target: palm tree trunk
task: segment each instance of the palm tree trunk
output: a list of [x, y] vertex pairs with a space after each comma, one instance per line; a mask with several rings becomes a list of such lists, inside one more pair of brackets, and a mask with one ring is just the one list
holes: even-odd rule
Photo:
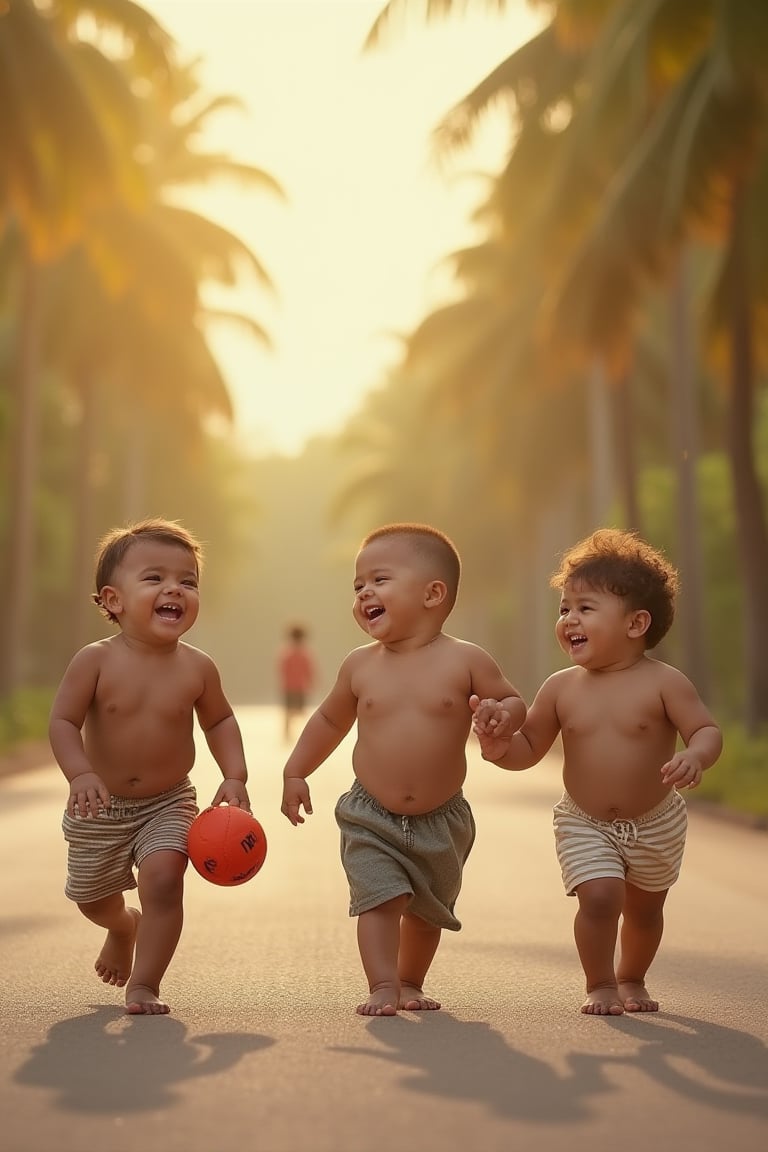
[[631, 530], [641, 533], [642, 528], [638, 494], [637, 459], [633, 402], [632, 377], [632, 367], [629, 367], [617, 383], [613, 396], [613, 414], [616, 442], [617, 479], [623, 502], [626, 526]]
[[677, 504], [678, 559], [683, 594], [680, 601], [679, 616], [682, 634], [684, 669], [706, 701], [710, 698], [711, 682], [704, 623], [703, 596], [703, 556], [700, 537], [700, 515], [697, 490], [698, 434], [694, 356], [691, 336], [690, 295], [687, 273], [687, 253], [682, 250], [670, 299], [672, 356], [671, 388], [672, 448], [678, 487]]
[[88, 592], [93, 578], [92, 559], [95, 547], [94, 503], [93, 492], [95, 472], [94, 455], [97, 449], [97, 415], [96, 410], [97, 392], [92, 364], [88, 364], [81, 369], [79, 387], [82, 400], [82, 407], [74, 485], [72, 579], [72, 602], [70, 618], [70, 649], [73, 653], [87, 643], [92, 606], [89, 602]]
[[19, 269], [20, 283], [16, 333], [16, 344], [12, 373], [12, 406], [9, 445], [10, 472], [5, 594], [2, 625], [3, 643], [0, 652], [0, 698], [8, 698], [22, 686], [26, 673], [24, 655], [36, 540], [34, 499], [39, 457], [39, 361], [41, 305], [40, 272], [26, 246], [22, 243]]
[[736, 185], [732, 201], [730, 247], [730, 397], [728, 431], [728, 444], [735, 499], [737, 545], [744, 582], [744, 642], [746, 681], [745, 720], [748, 732], [753, 734], [768, 721], [768, 615], [765, 610], [766, 591], [768, 587], [768, 531], [765, 518], [764, 495], [756, 468], [752, 436], [754, 408], [754, 339], [747, 246], [747, 223], [745, 218], [743, 188]]
[[614, 499], [614, 471], [611, 402], [605, 367], [601, 359], [595, 358], [588, 374], [588, 420], [592, 483], [591, 516], [593, 529], [605, 525]]

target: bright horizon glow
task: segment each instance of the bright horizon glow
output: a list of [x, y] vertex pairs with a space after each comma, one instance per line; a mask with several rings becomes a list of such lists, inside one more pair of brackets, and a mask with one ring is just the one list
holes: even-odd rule
[[364, 39], [383, 2], [368, 0], [145, 0], [144, 5], [175, 38], [183, 61], [201, 58], [199, 77], [207, 96], [238, 96], [246, 111], [212, 117], [205, 139], [206, 148], [264, 168], [286, 191], [286, 204], [260, 192], [221, 183], [195, 192], [186, 202], [239, 235], [261, 259], [277, 289], [274, 298], [249, 281], [233, 292], [205, 295], [212, 304], [245, 312], [259, 321], [274, 341], [271, 352], [227, 325], [211, 332], [211, 345], [225, 375], [235, 407], [237, 435], [253, 454], [298, 453], [312, 435], [336, 432], [398, 361], [401, 340], [427, 315], [457, 292], [441, 261], [478, 238], [469, 218], [485, 192], [481, 176], [499, 171], [509, 139], [506, 117], [489, 115], [474, 144], [439, 171], [430, 134], [445, 112], [542, 25], [522, 0], [512, 1], [505, 16], [492, 15], [478, 2], [475, 13], [426, 25], [415, 19], [395, 30], [381, 48], [362, 53]]

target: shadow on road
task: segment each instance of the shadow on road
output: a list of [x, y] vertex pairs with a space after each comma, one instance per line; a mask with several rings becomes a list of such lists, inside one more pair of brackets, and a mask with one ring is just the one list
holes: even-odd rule
[[[588, 1102], [589, 1090], [586, 1082], [564, 1079], [548, 1063], [511, 1048], [502, 1035], [485, 1022], [463, 1022], [443, 1011], [414, 1018], [402, 1016], [385, 1020], [371, 1020], [368, 1029], [385, 1050], [373, 1052], [369, 1049], [339, 1048], [335, 1050], [386, 1060], [413, 1070], [413, 1074], [404, 1076], [402, 1087], [420, 1093], [484, 1104], [497, 1116], [552, 1123], [571, 1123], [589, 1116]], [[595, 1084], [591, 1090], [607, 1090], [608, 1084]]]
[[57, 1105], [63, 1109], [86, 1113], [136, 1113], [168, 1106], [177, 1098], [175, 1090], [183, 1081], [214, 1076], [234, 1067], [245, 1055], [269, 1048], [275, 1043], [274, 1039], [254, 1034], [230, 1033], [188, 1036], [186, 1026], [173, 1017], [135, 1018], [114, 1007], [94, 1006], [92, 1013], [53, 1024], [44, 1043], [33, 1048], [30, 1057], [13, 1078], [19, 1083], [52, 1089], [58, 1094]]
[[[636, 1055], [600, 1058], [612, 1064], [627, 1064], [645, 1073], [652, 1081], [690, 1100], [715, 1109], [768, 1118], [768, 1047], [755, 1035], [707, 1021], [668, 1013], [610, 1018], [600, 1022], [614, 1028], [643, 1030], [639, 1038], [641, 1046]], [[571, 1060], [575, 1069], [583, 1061], [590, 1062], [595, 1057], [579, 1055]]]
[[[621, 1017], [589, 1022], [589, 1027], [608, 1028], [605, 1052], [568, 1052], [555, 1041], [562, 1074], [547, 1062], [514, 1049], [501, 1034], [483, 1022], [460, 1022], [444, 1011], [415, 1019], [404, 1017], [369, 1021], [369, 1032], [382, 1049], [336, 1048], [340, 1051], [392, 1062], [404, 1068], [402, 1087], [413, 1092], [482, 1104], [502, 1118], [532, 1122], [572, 1124], [602, 1112], [596, 1097], [622, 1091], [615, 1078], [606, 1074], [622, 1066], [645, 1075], [657, 1086], [716, 1110], [768, 1118], [768, 1060], [766, 1046], [753, 1035], [712, 1023], [679, 1016]], [[616, 1052], [615, 1031], [625, 1034], [634, 1051]]]

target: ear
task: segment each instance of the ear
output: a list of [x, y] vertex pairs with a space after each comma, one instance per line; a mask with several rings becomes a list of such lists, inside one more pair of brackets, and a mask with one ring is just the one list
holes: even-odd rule
[[426, 607], [431, 608], [436, 607], [444, 603], [447, 597], [447, 586], [444, 581], [434, 580], [428, 583], [425, 589], [424, 596], [424, 602]]
[[629, 619], [628, 636], [632, 638], [638, 638], [643, 636], [648, 630], [651, 624], [652, 620], [651, 614], [646, 610], [641, 610], [632, 611]]
[[108, 611], [117, 616], [122, 612], [122, 603], [119, 591], [112, 586], [104, 586], [100, 592], [101, 604]]

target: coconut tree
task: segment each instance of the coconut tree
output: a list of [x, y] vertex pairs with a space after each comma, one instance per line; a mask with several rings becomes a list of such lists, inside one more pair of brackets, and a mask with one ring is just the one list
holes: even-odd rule
[[[86, 5], [52, 3], [42, 9], [29, 0], [7, 0], [0, 15], [0, 107], [0, 234], [12, 232], [16, 242], [17, 302], [16, 337], [9, 361], [8, 383], [11, 400], [8, 438], [10, 470], [3, 628], [4, 642], [0, 664], [0, 696], [8, 695], [22, 678], [22, 645], [34, 559], [33, 489], [37, 468], [39, 395], [39, 349], [42, 267], [65, 249], [82, 230], [91, 211], [108, 202], [114, 191], [114, 174], [102, 120], [90, 104], [75, 67], [68, 34]], [[154, 65], [162, 61], [168, 41], [155, 21], [134, 4], [114, 2], [109, 5], [90, 4], [87, 9], [110, 8], [113, 26], [121, 27]]]
[[[94, 432], [110, 395], [120, 398], [130, 386], [132, 401], [124, 415], [118, 468], [123, 481], [122, 517], [135, 519], [145, 507], [156, 460], [163, 454], [153, 450], [153, 436], [159, 420], [169, 432], [181, 466], [193, 457], [211, 418], [231, 420], [232, 412], [228, 389], [206, 339], [211, 324], [234, 323], [267, 345], [269, 336], [254, 317], [204, 307], [200, 288], [209, 281], [232, 285], [248, 271], [262, 288], [271, 289], [269, 277], [257, 255], [232, 232], [178, 202], [186, 186], [221, 178], [236, 179], [258, 190], [281, 195], [278, 184], [263, 170], [202, 149], [198, 139], [207, 118], [233, 102], [223, 98], [209, 100], [199, 91], [193, 68], [178, 66], [164, 79], [158, 94], [146, 84], [126, 122], [116, 125], [122, 194], [94, 217], [89, 233], [57, 274], [58, 299], [50, 308], [51, 357], [68, 366], [66, 377], [81, 413], [77, 427], [83, 439], [75, 458], [76, 482], [73, 597], [84, 587], [87, 542], [93, 539], [94, 489], [89, 480], [102, 447]], [[86, 622], [74, 612], [75, 641], [80, 643]], [[81, 308], [83, 298], [91, 301], [88, 309]]]
[[649, 5], [617, 4], [595, 47], [595, 68], [601, 82], [594, 84], [586, 114], [594, 125], [615, 102], [615, 87], [628, 72], [648, 78], [639, 104], [643, 114], [587, 233], [568, 277], [560, 288], [556, 314], [563, 325], [575, 324], [607, 339], [609, 329], [621, 329], [649, 282], [668, 277], [683, 243], [692, 235], [716, 244], [722, 258], [711, 296], [710, 333], [721, 353], [728, 405], [726, 441], [733, 482], [740, 564], [744, 578], [744, 643], [747, 680], [746, 721], [751, 730], [768, 720], [768, 626], [761, 608], [768, 576], [768, 526], [753, 437], [757, 360], [756, 317], [768, 303], [768, 230], [764, 207], [768, 181], [768, 138], [765, 131], [768, 94], [768, 22], [765, 11], [739, 0], [726, 4], [679, 5], [667, 1]]

